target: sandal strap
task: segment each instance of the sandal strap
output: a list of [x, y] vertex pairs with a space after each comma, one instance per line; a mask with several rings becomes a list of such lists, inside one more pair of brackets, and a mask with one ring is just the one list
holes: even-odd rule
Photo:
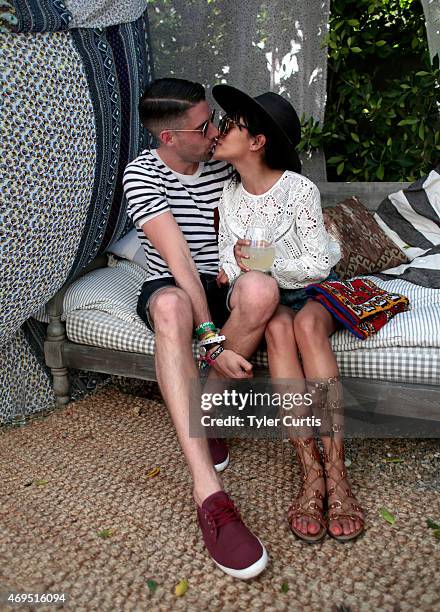
[[328, 521], [339, 520], [346, 518], [359, 521], [364, 526], [364, 515], [363, 511], [351, 489], [347, 484], [347, 473], [344, 463], [344, 449], [342, 441], [336, 441], [331, 437], [329, 448], [325, 454], [325, 469], [326, 481], [332, 481], [332, 485], [327, 489], [328, 501]]
[[324, 471], [321, 461], [321, 457], [314, 438], [308, 438], [306, 439], [298, 438], [291, 441], [295, 448], [300, 467], [302, 481], [302, 485], [300, 491], [288, 510], [288, 519], [291, 524], [295, 518], [308, 517], [318, 522], [324, 528], [328, 527], [324, 517], [324, 496], [319, 489], [315, 488], [315, 482], [325, 476]]
[[344, 453], [343, 432], [344, 417], [343, 412], [343, 392], [340, 376], [335, 376], [315, 384], [316, 393], [319, 406], [322, 411], [322, 435], [329, 438], [329, 442], [324, 451], [324, 468], [327, 490], [327, 522], [348, 519], [359, 522], [362, 527], [357, 531], [362, 531], [364, 527], [364, 514], [347, 482], [347, 472], [344, 461], [345, 457]]
[[[362, 513], [361, 515], [348, 512], [328, 512], [328, 521], [338, 521], [348, 519], [346, 520], [351, 520], [360, 522], [361, 526], [364, 527], [364, 518]], [[360, 509], [361, 514], [363, 509]]]

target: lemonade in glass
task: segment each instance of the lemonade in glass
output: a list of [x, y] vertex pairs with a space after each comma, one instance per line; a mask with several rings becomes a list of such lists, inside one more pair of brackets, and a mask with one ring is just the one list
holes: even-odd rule
[[250, 246], [242, 246], [242, 252], [250, 257], [243, 262], [249, 269], [265, 272], [269, 272], [275, 258], [275, 247], [273, 243], [273, 234], [268, 228], [260, 227], [250, 227], [246, 232], [245, 239], [250, 241]]

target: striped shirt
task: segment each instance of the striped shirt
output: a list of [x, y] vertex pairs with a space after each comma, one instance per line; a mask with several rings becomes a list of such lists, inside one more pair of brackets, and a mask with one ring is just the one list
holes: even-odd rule
[[193, 175], [184, 175], [171, 170], [159, 157], [156, 150], [144, 150], [137, 158], [128, 164], [124, 172], [123, 185], [128, 204], [127, 212], [137, 229], [139, 238], [144, 248], [148, 264], [149, 280], [172, 276], [167, 264], [142, 231], [142, 226], [148, 221], [166, 212], [171, 211], [186, 240], [199, 273], [217, 274], [219, 265], [217, 238], [214, 223], [214, 210], [218, 205], [225, 181], [232, 175], [231, 166], [222, 161], [214, 161], [200, 162], [198, 170]]

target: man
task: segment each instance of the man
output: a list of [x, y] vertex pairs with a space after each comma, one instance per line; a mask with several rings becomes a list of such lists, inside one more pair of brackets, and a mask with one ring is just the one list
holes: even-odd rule
[[[266, 566], [267, 554], [263, 545], [244, 525], [228, 495], [224, 492], [218, 473], [229, 462], [226, 444], [211, 444], [213, 459], [206, 438], [191, 438], [189, 432], [190, 390], [198, 375], [191, 350], [194, 328], [206, 350], [213, 375], [230, 378], [248, 378], [252, 376], [252, 366], [247, 360], [257, 348], [267, 323], [278, 305], [278, 288], [273, 278], [257, 272], [247, 273], [228, 296], [228, 289], [217, 287], [218, 253], [214, 223], [214, 213], [225, 182], [230, 177], [231, 168], [223, 162], [210, 160], [218, 132], [212, 121], [214, 116], [205, 98], [204, 88], [199, 84], [180, 79], [158, 79], [150, 85], [140, 100], [139, 109], [142, 123], [154, 136], [158, 144], [157, 150], [143, 151], [125, 170], [123, 184], [128, 203], [128, 213], [135, 225], [147, 256], [149, 277], [139, 295], [138, 313], [156, 336], [156, 372], [162, 395], [173, 420], [178, 438], [193, 478], [193, 491], [199, 521], [206, 547], [214, 561], [223, 571], [237, 578], [246, 579], [258, 575]], [[220, 327], [226, 319], [219, 336], [212, 321]], [[226, 307], [227, 297], [230, 316]]]

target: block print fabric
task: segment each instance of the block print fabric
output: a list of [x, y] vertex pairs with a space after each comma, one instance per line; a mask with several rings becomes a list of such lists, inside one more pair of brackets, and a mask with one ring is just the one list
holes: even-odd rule
[[[134, 22], [106, 28], [82, 29], [67, 31], [16, 34], [6, 30], [0, 33], [1, 69], [5, 84], [2, 117], [2, 200], [0, 204], [0, 359], [10, 342], [30, 347], [36, 359], [41, 363], [44, 326], [29, 319], [70, 278], [74, 277], [97, 255], [129, 228], [120, 182], [123, 167], [147, 145], [146, 136], [139, 123], [137, 105], [141, 93], [152, 77], [146, 12]], [[20, 378], [33, 376], [30, 369], [21, 367], [24, 349], [17, 352], [16, 375], [8, 375], [0, 399], [0, 416], [14, 414], [12, 386], [26, 384]], [[32, 412], [46, 404], [51, 390], [50, 378], [44, 368], [35, 389], [36, 405], [32, 404]]]

